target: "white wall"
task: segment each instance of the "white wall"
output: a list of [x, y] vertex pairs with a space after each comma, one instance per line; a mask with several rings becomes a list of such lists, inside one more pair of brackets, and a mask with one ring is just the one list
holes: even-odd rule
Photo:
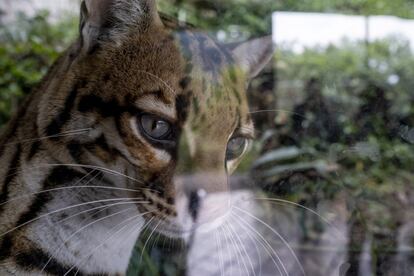
[[28, 15], [34, 15], [37, 11], [46, 9], [50, 11], [52, 20], [56, 20], [66, 13], [75, 14], [79, 14], [79, 8], [80, 0], [0, 0], [0, 8], [5, 14], [1, 15], [1, 20], [4, 22], [9, 22], [14, 20], [16, 12], [23, 12]]
[[[330, 44], [339, 45], [345, 39], [352, 41], [360, 41], [366, 39], [366, 17], [336, 14], [309, 13], [293, 12], [275, 12], [273, 15], [273, 34], [274, 40], [277, 45], [285, 45], [296, 52], [301, 52], [304, 48], [318, 46], [325, 47]], [[403, 37], [411, 42], [411, 46], [414, 47], [414, 20], [403, 19], [391, 16], [369, 16], [369, 28], [368, 37], [369, 41], [380, 39], [395, 35]]]

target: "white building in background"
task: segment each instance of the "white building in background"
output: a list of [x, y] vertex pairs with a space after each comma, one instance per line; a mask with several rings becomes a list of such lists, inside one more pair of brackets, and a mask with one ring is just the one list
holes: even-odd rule
[[78, 14], [79, 10], [80, 0], [0, 0], [0, 22], [10, 22], [14, 20], [17, 13], [22, 12], [30, 16], [41, 10], [47, 10], [50, 12], [52, 20], [56, 20], [66, 13], [71, 14]]
[[273, 37], [274, 41], [277, 45], [287, 47], [299, 53], [306, 48], [318, 47], [325, 47], [331, 44], [338, 45], [345, 39], [351, 41], [373, 41], [391, 36], [397, 36], [402, 37], [410, 41], [412, 47], [414, 47], [414, 20], [403, 19], [391, 16], [371, 16], [367, 17], [336, 14], [310, 13], [292, 12], [275, 12], [273, 15]]

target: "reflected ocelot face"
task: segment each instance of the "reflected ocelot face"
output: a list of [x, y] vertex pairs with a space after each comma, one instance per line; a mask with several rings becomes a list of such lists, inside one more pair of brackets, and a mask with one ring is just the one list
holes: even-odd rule
[[[248, 149], [254, 133], [246, 98], [246, 88], [249, 80], [259, 72], [272, 55], [272, 43], [269, 37], [229, 46], [220, 44], [205, 34], [196, 30], [180, 28], [172, 20], [161, 18], [148, 2], [145, 9], [134, 7], [140, 1], [104, 1], [86, 1], [82, 8], [81, 37], [78, 46], [72, 48], [70, 56], [76, 56], [71, 62], [70, 69], [61, 75], [58, 89], [44, 97], [48, 104], [42, 112], [40, 123], [48, 137], [69, 129], [91, 129], [90, 135], [76, 138], [69, 149], [70, 156], [77, 162], [124, 172], [127, 178], [110, 183], [117, 186], [136, 190], [132, 196], [143, 198], [145, 202], [138, 205], [139, 211], [161, 231], [171, 233], [191, 229], [197, 221], [204, 220], [199, 216], [201, 207], [210, 194], [225, 193], [229, 191], [227, 178], [235, 169]], [[223, 214], [228, 208], [229, 201], [226, 196], [215, 208], [222, 211], [214, 214], [212, 207], [205, 219], [209, 220]], [[56, 140], [51, 147], [58, 152], [67, 151], [69, 147], [62, 148], [62, 143]], [[63, 115], [55, 107], [61, 105], [67, 106], [71, 110]]]
[[0, 137], [0, 234], [0, 274], [30, 275], [125, 275], [135, 243], [145, 228], [151, 231], [144, 247], [155, 232], [189, 241], [194, 240], [195, 229], [205, 233], [223, 224], [234, 204], [235, 193], [230, 192], [228, 178], [236, 169], [250, 145], [254, 132], [246, 98], [246, 88], [250, 79], [260, 72], [273, 54], [272, 43], [269, 37], [256, 39], [245, 43], [226, 45], [219, 43], [204, 33], [159, 15], [154, 0], [83, 0], [81, 6], [80, 34], [77, 41], [57, 60], [39, 86], [28, 97], [24, 105]]

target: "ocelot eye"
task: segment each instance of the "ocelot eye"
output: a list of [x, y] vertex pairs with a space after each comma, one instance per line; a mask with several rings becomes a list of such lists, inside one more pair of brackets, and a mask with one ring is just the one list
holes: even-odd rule
[[172, 127], [170, 123], [161, 118], [157, 116], [148, 114], [145, 114], [140, 117], [140, 123], [144, 134], [155, 140], [168, 140], [171, 133]]
[[227, 146], [226, 157], [227, 160], [233, 160], [241, 156], [245, 151], [247, 147], [248, 143], [248, 139], [244, 137], [235, 137], [231, 139], [230, 139]]

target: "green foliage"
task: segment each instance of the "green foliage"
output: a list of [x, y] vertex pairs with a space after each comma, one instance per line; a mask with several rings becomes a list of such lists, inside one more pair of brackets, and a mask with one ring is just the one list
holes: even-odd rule
[[11, 112], [15, 110], [19, 102], [25, 95], [29, 93], [45, 74], [49, 67], [58, 56], [69, 44], [75, 38], [76, 22], [73, 17], [56, 24], [48, 24], [48, 12], [41, 12], [32, 19], [20, 14], [16, 24], [0, 26], [0, 125], [3, 125], [10, 117]]
[[227, 41], [238, 40], [252, 36], [258, 36], [269, 33], [271, 29], [271, 12], [276, 11], [315, 12], [322, 12], [339, 13], [363, 15], [393, 15], [405, 18], [414, 18], [414, 2], [405, 0], [395, 0], [391, 1], [383, 0], [316, 0], [308, 1], [286, 0], [228, 0], [224, 1], [214, 0], [159, 0], [160, 9], [166, 13], [178, 17], [182, 16], [187, 21], [194, 24], [202, 29], [213, 32], [224, 31], [228, 34]]
[[248, 36], [256, 36], [269, 33], [271, 29], [271, 12], [277, 10], [278, 5], [277, 1], [271, 0], [256, 1], [242, 0], [219, 1], [215, 0], [211, 1], [184, 1], [180, 0], [172, 1], [165, 1], [160, 1], [160, 6], [161, 10], [171, 15], [179, 17], [185, 15], [185, 19], [203, 30], [207, 30], [213, 32], [220, 30], [225, 31], [230, 34], [234, 32], [237, 39], [237, 34], [243, 37]]
[[[295, 54], [289, 50], [282, 50], [277, 53], [278, 67], [278, 75], [281, 80], [296, 81], [300, 83], [298, 93], [303, 95], [299, 90], [304, 89], [309, 91], [309, 80], [317, 80], [316, 89], [321, 93], [320, 97], [327, 100], [327, 105], [332, 106], [330, 110], [333, 115], [342, 126], [345, 134], [339, 140], [343, 142], [359, 132], [358, 125], [352, 119], [364, 105], [373, 104], [380, 91], [384, 93], [384, 100], [389, 107], [381, 111], [388, 112], [389, 119], [397, 122], [402, 121], [411, 122], [414, 115], [414, 110], [412, 105], [413, 95], [410, 91], [414, 85], [412, 77], [414, 65], [414, 59], [408, 42], [395, 38], [391, 38], [384, 41], [378, 41], [370, 45], [368, 51], [363, 43], [354, 43], [344, 42], [341, 47], [330, 46], [326, 50], [318, 49], [308, 49], [302, 54]], [[397, 126], [390, 125], [376, 126], [382, 122], [372, 124], [375, 120], [382, 120], [377, 113], [364, 115], [364, 120], [371, 120], [371, 125], [378, 128], [370, 134], [384, 135]], [[305, 117], [315, 117], [311, 110]], [[304, 120], [303, 125], [308, 125], [311, 123]]]
[[157, 234], [149, 240], [148, 239], [152, 230], [148, 228], [147, 231], [144, 230], [139, 239], [136, 245], [127, 274], [129, 276], [143, 275], [147, 276], [166, 275], [185, 275], [186, 253], [187, 252], [181, 240], [176, 240]]
[[[276, 138], [279, 142], [278, 149], [267, 153], [256, 161], [257, 169], [262, 175], [265, 188], [273, 194], [286, 197], [297, 202], [306, 202], [307, 206], [318, 203], [318, 199], [328, 199], [345, 193], [366, 230], [375, 235], [388, 231], [392, 232], [403, 219], [396, 211], [400, 208], [406, 208], [402, 202], [395, 199], [412, 190], [414, 152], [409, 134], [414, 123], [414, 110], [413, 77], [414, 59], [411, 47], [407, 41], [398, 37], [374, 42], [367, 47], [364, 43], [349, 42], [345, 41], [339, 46], [330, 46], [326, 48], [307, 49], [302, 53], [294, 53], [287, 47], [282, 47], [277, 54], [277, 72], [279, 81], [284, 83], [278, 90], [278, 100], [284, 103], [283, 108], [293, 112], [278, 128]], [[295, 98], [297, 103], [286, 105], [286, 98]]]

